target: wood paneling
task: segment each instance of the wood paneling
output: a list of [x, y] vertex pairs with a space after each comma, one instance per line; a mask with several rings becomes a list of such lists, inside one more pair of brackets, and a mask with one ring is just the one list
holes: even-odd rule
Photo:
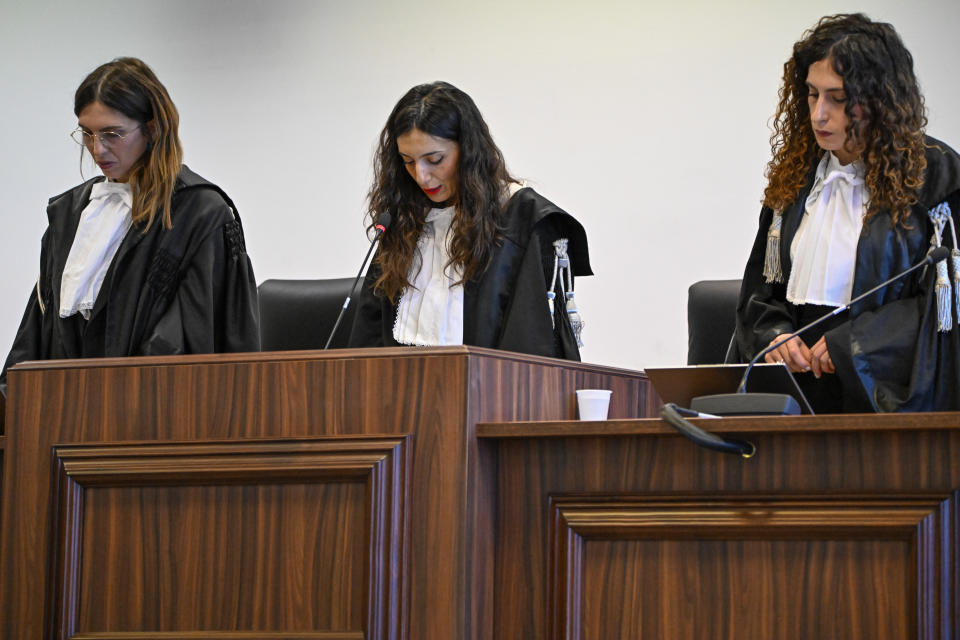
[[[113, 359], [28, 363], [11, 368], [0, 563], [0, 624], [9, 638], [40, 638], [73, 625], [78, 637], [139, 637], [255, 637], [356, 637], [356, 631], [330, 628], [363, 620], [368, 638], [490, 638], [493, 616], [494, 471], [475, 437], [476, 421], [565, 420], [575, 417], [574, 389], [598, 385], [615, 390], [611, 416], [631, 419], [654, 412], [648, 382], [642, 373], [464, 347], [435, 349], [390, 349]], [[361, 505], [376, 503], [337, 471], [302, 481], [281, 477], [284, 468], [295, 477], [301, 472], [291, 451], [283, 464], [228, 469], [244, 456], [234, 451], [193, 476], [185, 446], [237, 445], [272, 440], [354, 439], [367, 435], [401, 439], [407, 435], [403, 518], [409, 534], [400, 554], [404, 582], [389, 587], [400, 598], [388, 606], [378, 601], [374, 575], [365, 572], [361, 609], [356, 608], [358, 548], [368, 557], [383, 545], [376, 531], [355, 537]], [[72, 456], [86, 447], [125, 447], [135, 469], [122, 484], [110, 484], [110, 474], [54, 472], [52, 450]], [[318, 604], [320, 586], [281, 556], [273, 573], [252, 563], [255, 546], [265, 547], [257, 562], [271, 561], [278, 547], [290, 545], [323, 576], [349, 589], [346, 611], [334, 611], [336, 601]], [[306, 541], [308, 530], [323, 531], [342, 514], [340, 537], [310, 557]], [[247, 586], [215, 591], [196, 582], [213, 573], [230, 582], [251, 576], [236, 569], [238, 564], [258, 577]], [[190, 569], [163, 568], [161, 561], [195, 537]], [[97, 597], [144, 604], [141, 611], [122, 611], [114, 605], [84, 601], [88, 589], [101, 589]], [[243, 545], [206, 552], [229, 528], [242, 536]], [[181, 617], [169, 603], [193, 596], [197, 605]], [[81, 571], [96, 556], [111, 579]], [[88, 464], [108, 470], [115, 453], [101, 452]], [[265, 611], [240, 611], [263, 592]], [[298, 531], [279, 530], [286, 517], [300, 522]], [[321, 513], [309, 513], [307, 503], [324, 503]], [[55, 562], [47, 559], [52, 548], [66, 555]], [[167, 445], [179, 447], [177, 454], [158, 454]], [[269, 474], [269, 481], [249, 483], [256, 474]], [[278, 586], [279, 593], [267, 594], [265, 585]], [[131, 529], [119, 524], [127, 511]], [[51, 503], [52, 495], [63, 501], [57, 509]], [[97, 546], [106, 539], [111, 551]]]
[[771, 500], [742, 499], [704, 502], [669, 498], [556, 498], [551, 501], [548, 599], [551, 637], [574, 639], [624, 637], [695, 638], [720, 637], [908, 638], [916, 627], [916, 615], [932, 614], [951, 606], [949, 591], [942, 590], [936, 580], [917, 580], [930, 568], [949, 566], [951, 552], [936, 543], [953, 528], [948, 525], [956, 507], [950, 498], [850, 499], [831, 497]]
[[488, 447], [497, 472], [495, 637], [711, 639], [722, 638], [957, 638], [960, 575], [960, 414], [933, 414], [913, 416], [818, 417], [701, 421], [703, 427], [753, 440], [759, 453], [750, 460], [700, 449], [658, 421], [617, 421], [609, 423], [480, 424], [481, 448]]
[[[0, 629], [4, 638], [155, 639], [560, 638], [885, 638], [958, 639], [960, 600], [960, 414], [722, 419], [701, 426], [755, 442], [758, 455], [748, 460], [699, 449], [658, 420], [636, 420], [659, 406], [642, 373], [466, 348], [443, 348], [120, 359], [28, 364], [12, 369], [5, 448], [0, 569]], [[575, 422], [575, 388], [612, 388], [611, 417], [607, 422]]]
[[242, 630], [278, 633], [327, 631], [350, 635], [367, 629], [369, 637], [400, 637], [399, 616], [405, 594], [403, 568], [406, 453], [405, 437], [205, 444], [117, 445], [54, 448], [56, 503], [52, 576], [53, 638], [68, 638], [79, 632]]
[[71, 640], [364, 640], [368, 637], [361, 632], [350, 632], [346, 633], [308, 632], [301, 633], [293, 632], [276, 633], [266, 632], [127, 632], [79, 633], [71, 637]]

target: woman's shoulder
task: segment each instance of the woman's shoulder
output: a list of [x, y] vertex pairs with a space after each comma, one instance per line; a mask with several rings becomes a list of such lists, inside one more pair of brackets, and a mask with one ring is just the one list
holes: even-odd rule
[[176, 226], [176, 218], [183, 214], [188, 213], [187, 217], [194, 222], [206, 221], [211, 224], [222, 224], [240, 220], [234, 203], [222, 188], [199, 175], [183, 164], [177, 177], [172, 198], [174, 221]]
[[945, 143], [929, 136], [925, 136], [925, 151], [927, 167], [925, 173], [924, 183], [919, 195], [919, 200], [921, 205], [928, 208], [940, 203], [952, 194], [960, 190], [960, 155], [951, 147]]
[[509, 198], [506, 209], [505, 216], [506, 233], [514, 232], [520, 235], [529, 235], [535, 227], [554, 217], [560, 220], [563, 225], [574, 225], [583, 229], [574, 217], [529, 186], [522, 186]]
[[48, 199], [48, 211], [55, 212], [65, 209], [72, 209], [75, 203], [80, 202], [86, 203], [89, 199], [91, 190], [95, 183], [102, 182], [105, 178], [102, 176], [97, 176], [86, 181]]
[[569, 213], [530, 187], [524, 186], [514, 193], [508, 201], [505, 215], [503, 235], [522, 246], [526, 246], [535, 235], [543, 242], [550, 243], [557, 239], [566, 238], [569, 242], [570, 252], [575, 264], [575, 271], [579, 275], [587, 275], [591, 273], [589, 263], [586, 232], [581, 224]]

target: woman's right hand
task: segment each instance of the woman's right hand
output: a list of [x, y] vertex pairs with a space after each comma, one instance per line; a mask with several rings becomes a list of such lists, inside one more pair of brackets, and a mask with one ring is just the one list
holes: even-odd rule
[[[765, 361], [769, 363], [784, 362], [792, 372], [802, 372], [809, 371], [811, 367], [810, 363], [812, 358], [811, 351], [799, 337], [795, 337], [765, 355]], [[790, 335], [786, 333], [779, 335], [770, 342], [771, 345], [784, 339]]]

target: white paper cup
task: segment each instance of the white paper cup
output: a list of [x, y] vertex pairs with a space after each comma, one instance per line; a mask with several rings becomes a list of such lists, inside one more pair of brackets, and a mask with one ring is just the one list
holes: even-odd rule
[[612, 391], [599, 389], [582, 389], [576, 391], [577, 399], [578, 412], [580, 420], [606, 420], [608, 416], [609, 406]]

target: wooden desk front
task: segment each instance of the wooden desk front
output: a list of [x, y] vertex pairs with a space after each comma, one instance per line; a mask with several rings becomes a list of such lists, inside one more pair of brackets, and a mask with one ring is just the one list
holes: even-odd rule
[[696, 447], [660, 420], [482, 424], [476, 427], [482, 450], [489, 447], [497, 471], [495, 638], [710, 640], [726, 639], [883, 640], [960, 638], [960, 413], [943, 414], [828, 416], [702, 420], [700, 426], [754, 442], [758, 453], [749, 460]]
[[492, 637], [495, 574], [493, 570], [494, 470], [478, 447], [473, 428], [478, 421], [561, 420], [574, 418], [576, 388], [613, 388], [613, 417], [639, 417], [657, 409], [644, 374], [477, 348], [353, 350], [25, 363], [11, 369], [4, 459], [0, 572], [0, 636], [13, 640], [138, 638], [349, 639], [367, 638], [466, 639]]

